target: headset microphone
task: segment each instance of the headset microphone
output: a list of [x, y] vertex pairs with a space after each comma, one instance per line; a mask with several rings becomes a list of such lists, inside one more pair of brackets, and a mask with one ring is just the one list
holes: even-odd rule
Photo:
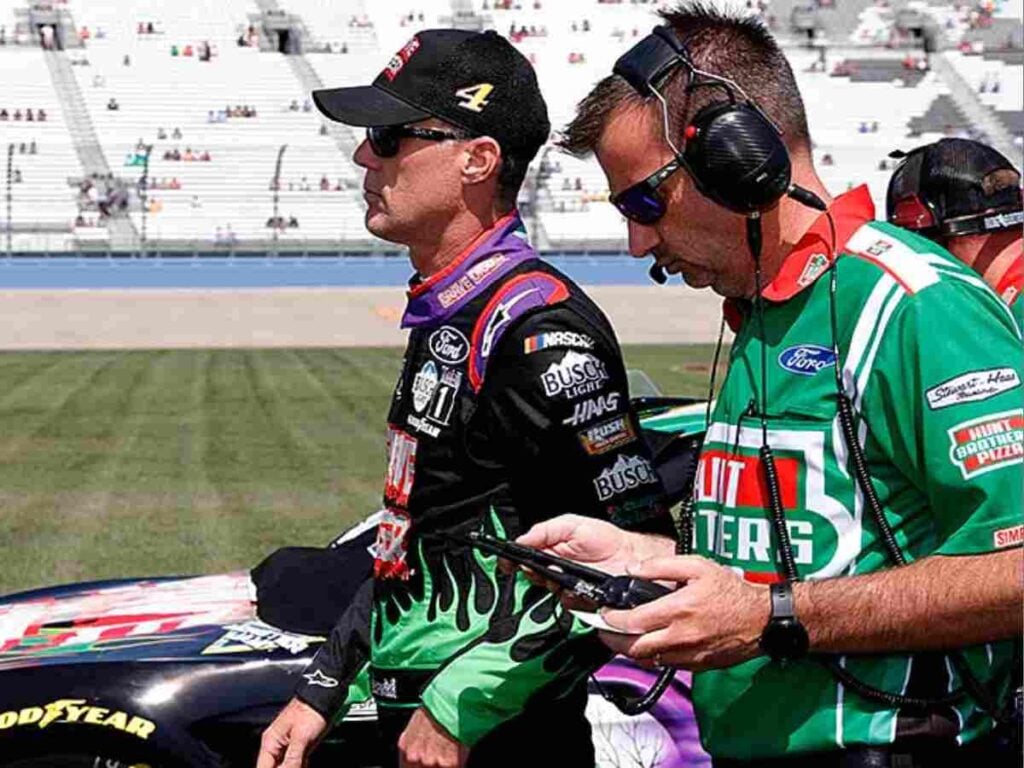
[[787, 196], [806, 206], [823, 212], [827, 210], [827, 205], [821, 198], [814, 193], [793, 183], [786, 193]]
[[665, 271], [663, 267], [657, 264], [652, 264], [649, 270], [649, 277], [656, 283], [660, 285], [666, 284], [668, 279]]

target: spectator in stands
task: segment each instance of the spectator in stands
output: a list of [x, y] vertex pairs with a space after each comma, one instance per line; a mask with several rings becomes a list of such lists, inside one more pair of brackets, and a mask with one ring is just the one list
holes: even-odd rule
[[6, 45], [6, 26], [0, 26], [0, 45]]
[[201, 208], [202, 206], [199, 196], [194, 194], [191, 199], [191, 208], [196, 209]]
[[171, 139], [179, 140], [183, 137], [179, 127], [175, 127], [171, 135]]
[[25, 120], [29, 122], [35, 121], [34, 120], [34, 116], [32, 111], [30, 108], [26, 110]]
[[149, 21], [146, 26], [146, 30], [147, 34], [154, 34], [155, 30], [153, 22]]
[[14, 113], [13, 114], [13, 120], [16, 121], [21, 121], [22, 117], [22, 113], [21, 113], [20, 109], [16, 109]]
[[287, 225], [288, 228], [299, 228], [299, 223], [295, 215], [289, 217]]
[[186, 149], [181, 159], [186, 162], [192, 162], [195, 158], [192, 151], [190, 147], [186, 147]]
[[186, 57], [191, 57], [195, 54], [191, 44], [186, 44], [181, 54]]
[[13, 172], [13, 183], [22, 183], [22, 173], [20, 169], [16, 168]]
[[29, 147], [29, 154], [33, 155], [37, 154], [37, 145], [35, 140], [32, 140]]
[[0, 109], [0, 121], [7, 121], [9, 118], [9, 114], [6, 108], [2, 108], [4, 109]]
[[172, 44], [171, 49], [171, 57], [175, 57], [179, 56], [179, 50], [177, 45], [176, 44]]
[[19, 146], [19, 154], [25, 154], [26, 152], [26, 144], [22, 141]]
[[204, 150], [199, 156], [199, 160], [203, 162], [207, 162], [211, 161], [211, 156], [208, 150]]
[[199, 51], [199, 61], [208, 62], [212, 59], [212, 49], [209, 41], [204, 41], [200, 44]]
[[120, 106], [115, 97], [111, 97], [108, 101], [107, 105], [107, 109], [111, 111], [115, 111], [119, 110]]
[[297, 100], [293, 99], [292, 100], [288, 107], [288, 111], [299, 111], [299, 105]]
[[312, 102], [307, 98], [303, 100], [302, 109], [303, 112], [309, 112], [312, 108]]
[[123, 66], [128, 67], [132, 64], [131, 63], [130, 55], [126, 53], [123, 58], [122, 62]]
[[37, 122], [46, 122], [46, 113], [44, 109], [40, 108], [37, 113]]
[[330, 191], [330, 184], [329, 180], [326, 175], [322, 175], [320, 182], [320, 191]]

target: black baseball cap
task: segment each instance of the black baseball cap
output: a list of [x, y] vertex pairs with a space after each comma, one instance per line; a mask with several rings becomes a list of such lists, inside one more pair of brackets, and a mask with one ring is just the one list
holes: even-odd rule
[[546, 105], [540, 92], [535, 73], [529, 61], [504, 38], [494, 31], [476, 32], [453, 29], [433, 29], [418, 32], [393, 57], [371, 85], [365, 86], [317, 90], [311, 95], [319, 110], [330, 119], [350, 125], [367, 127], [407, 124], [435, 116], [474, 135], [486, 135], [495, 139], [507, 154], [531, 159], [548, 138], [550, 127]]
[[887, 221], [907, 229], [918, 231], [927, 236], [954, 236], [984, 233], [1021, 226], [1024, 218], [1019, 172], [1008, 159], [995, 149], [979, 142], [967, 139], [947, 138], [915, 149], [907, 153], [896, 151], [889, 155], [902, 160], [890, 180], [887, 193]]

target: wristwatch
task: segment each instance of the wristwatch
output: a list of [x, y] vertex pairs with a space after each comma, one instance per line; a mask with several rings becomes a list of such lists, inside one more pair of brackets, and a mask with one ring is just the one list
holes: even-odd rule
[[795, 611], [792, 587], [790, 582], [781, 582], [770, 585], [771, 607], [771, 614], [759, 640], [759, 646], [772, 660], [783, 664], [806, 656], [809, 646], [808, 633], [796, 616]]

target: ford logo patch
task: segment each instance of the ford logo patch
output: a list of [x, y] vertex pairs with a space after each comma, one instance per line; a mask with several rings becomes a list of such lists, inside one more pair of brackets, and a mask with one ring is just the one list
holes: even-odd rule
[[452, 365], [460, 364], [467, 359], [470, 345], [464, 334], [456, 328], [449, 326], [444, 326], [433, 332], [429, 338], [428, 345], [431, 353], [438, 361]]
[[787, 348], [779, 356], [778, 361], [781, 367], [792, 373], [808, 376], [813, 376], [821, 370], [835, 364], [836, 358], [833, 350], [819, 345], [805, 344]]

